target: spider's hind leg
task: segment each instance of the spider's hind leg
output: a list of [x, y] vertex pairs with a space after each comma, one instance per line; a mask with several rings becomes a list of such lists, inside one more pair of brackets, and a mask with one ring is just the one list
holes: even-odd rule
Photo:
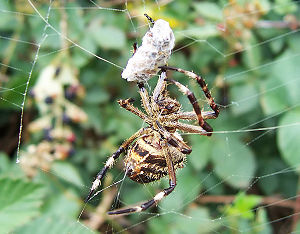
[[152, 199], [142, 204], [142, 205], [130, 208], [123, 209], [110, 211], [107, 213], [110, 215], [127, 214], [131, 213], [140, 212], [145, 210], [156, 204], [169, 194], [175, 189], [176, 185], [176, 176], [174, 167], [171, 159], [171, 155], [167, 148], [165, 148], [164, 153], [167, 164], [169, 177], [169, 187], [156, 194]]
[[112, 167], [115, 161], [120, 155], [121, 153], [125, 151], [132, 142], [137, 138], [144, 134], [145, 130], [146, 129], [142, 128], [125, 141], [123, 143], [116, 152], [111, 155], [107, 160], [104, 167], [100, 170], [95, 179], [92, 185], [89, 193], [86, 199], [85, 198], [85, 203], [86, 203], [92, 198], [95, 193], [95, 192], [101, 184], [101, 182], [103, 178], [106, 174], [109, 168], [110, 169]]

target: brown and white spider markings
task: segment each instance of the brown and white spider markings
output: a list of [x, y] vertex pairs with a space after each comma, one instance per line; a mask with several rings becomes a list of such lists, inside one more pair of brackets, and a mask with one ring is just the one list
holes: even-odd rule
[[[143, 211], [156, 204], [164, 197], [170, 194], [174, 189], [176, 185], [176, 177], [175, 173], [176, 169], [183, 167], [187, 154], [190, 154], [192, 150], [183, 140], [176, 130], [208, 136], [212, 135], [212, 127], [204, 120], [217, 118], [219, 114], [219, 108], [215, 103], [203, 79], [194, 73], [177, 68], [164, 66], [160, 75], [156, 87], [150, 97], [142, 82], [138, 84], [143, 107], [146, 113], [145, 113], [132, 105], [133, 99], [119, 100], [118, 102], [120, 106], [138, 116], [146, 122], [148, 126], [139, 130], [129, 138], [120, 146], [118, 150], [109, 157], [101, 171], [97, 175], [93, 183], [86, 202], [94, 195], [107, 171], [112, 167], [115, 161], [121, 153], [127, 151], [127, 154], [124, 160], [126, 175], [131, 179], [139, 183], [147, 183], [158, 180], [165, 176], [169, 175], [169, 187], [156, 194], [154, 198], [142, 204], [142, 205], [124, 209], [109, 211], [109, 215], [124, 214]], [[201, 112], [199, 105], [193, 93], [186, 87], [177, 81], [166, 79], [166, 70], [171, 70], [180, 72], [196, 80], [201, 87], [208, 101], [212, 111]], [[169, 97], [166, 87], [168, 81], [176, 85], [189, 99], [193, 107], [193, 111], [189, 112], [182, 112], [180, 103], [175, 99]], [[199, 126], [189, 124], [180, 122], [179, 119], [192, 120], [198, 120]]]

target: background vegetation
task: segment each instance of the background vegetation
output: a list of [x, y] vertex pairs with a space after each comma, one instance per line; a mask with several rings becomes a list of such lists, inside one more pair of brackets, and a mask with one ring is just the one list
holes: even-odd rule
[[[170, 1], [32, 1], [0, 1], [0, 44], [0, 110], [0, 233], [89, 233], [95, 231], [105, 232], [174, 233], [206, 233], [210, 232], [231, 233], [286, 233], [300, 230], [297, 226], [300, 200], [296, 194], [299, 182], [300, 143], [300, 91], [299, 67], [300, 61], [299, 2], [290, 0], [238, 1], [192, 1], [188, 0]], [[149, 212], [119, 217], [108, 217], [104, 212], [117, 207], [131, 205], [149, 199], [160, 189], [167, 187], [168, 179], [146, 186], [133, 183], [127, 178], [120, 183], [124, 176], [122, 159], [118, 162], [105, 179], [104, 189], [84, 207], [84, 200], [95, 175], [102, 167], [107, 157], [112, 154], [126, 138], [143, 126], [142, 121], [119, 107], [116, 100], [132, 97], [136, 99], [135, 106], [141, 106], [136, 86], [121, 79], [120, 74], [130, 56], [133, 42], [141, 43], [141, 38], [149, 27], [143, 15], [144, 11], [155, 19], [162, 18], [170, 22], [176, 37], [176, 46], [169, 65], [195, 71], [204, 77], [217, 103], [222, 107], [220, 117], [210, 122], [216, 132], [211, 138], [195, 135], [182, 135], [193, 149], [185, 168], [177, 172], [178, 185], [172, 194]], [[169, 73], [169, 75], [187, 85], [195, 92], [205, 109], [207, 104], [199, 88], [195, 83], [179, 74]], [[23, 118], [20, 156], [20, 163], [16, 163], [21, 111], [25, 94], [26, 98]], [[181, 101], [184, 110], [192, 110], [185, 96], [169, 85], [171, 95]], [[154, 77], [149, 83], [149, 88], [153, 88], [156, 82]], [[96, 58], [93, 53], [117, 65]], [[47, 19], [51, 26], [45, 27]], [[25, 87], [29, 81], [28, 92]]]

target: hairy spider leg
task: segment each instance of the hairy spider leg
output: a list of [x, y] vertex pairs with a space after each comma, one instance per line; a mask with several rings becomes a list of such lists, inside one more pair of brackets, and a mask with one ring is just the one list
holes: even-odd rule
[[152, 25], [153, 26], [155, 22], [150, 16], [145, 13], [144, 15]]
[[164, 71], [163, 70], [158, 79], [158, 81], [154, 89], [152, 97], [153, 97], [153, 101], [156, 103], [158, 102], [166, 88], [166, 84], [167, 84], [165, 80], [167, 78], [166, 76], [166, 72]]
[[170, 152], [169, 152], [167, 147], [163, 147], [164, 149], [164, 155], [167, 163], [169, 179], [169, 187], [156, 194], [152, 199], [146, 202], [139, 206], [119, 210], [109, 211], [108, 214], [110, 215], [114, 215], [131, 213], [144, 211], [154, 205], [154, 204], [157, 205], [159, 201], [160, 201], [174, 190], [176, 186], [176, 176], [173, 164], [171, 158]]
[[180, 153], [186, 154], [190, 154], [192, 151], [191, 147], [190, 147], [185, 143], [181, 140], [179, 139], [173, 134], [169, 132], [162, 126], [160, 124], [157, 120], [156, 122], [156, 127], [157, 125], [158, 130], [164, 139], [171, 145], [177, 148], [182, 152]]
[[126, 99], [118, 100], [118, 102], [120, 106], [128, 111], [129, 111], [136, 115], [145, 121], [146, 123], [151, 124], [151, 122], [147, 116], [141, 111], [137, 108], [131, 104], [134, 100], [135, 99], [130, 98], [128, 99]]
[[109, 168], [110, 169], [112, 167], [115, 161], [120, 155], [121, 153], [125, 151], [132, 142], [137, 138], [143, 135], [145, 130], [146, 129], [142, 128], [134, 134], [129, 138], [123, 142], [123, 143], [118, 149], [118, 150], [109, 157], [106, 162], [105, 165], [97, 175], [92, 185], [89, 193], [86, 199], [85, 198], [85, 203], [87, 203], [90, 199], [101, 184], [101, 182], [103, 178], [106, 174]]
[[[162, 72], [159, 78], [155, 88], [153, 92], [153, 96], [152, 97], [154, 102], [157, 103], [160, 97], [160, 96], [166, 88], [167, 82], [166, 83], [167, 77], [166, 78], [166, 73], [162, 68]], [[194, 112], [196, 111], [193, 111], [189, 112], [185, 112], [175, 113], [168, 116], [160, 116], [161, 119], [169, 120], [180, 119], [193, 120], [197, 120], [198, 118], [196, 113]], [[215, 111], [203, 111], [205, 112], [201, 112], [202, 118], [205, 119], [214, 119], [218, 117], [215, 115]]]
[[175, 128], [182, 131], [190, 133], [196, 133], [202, 135], [207, 135], [207, 133], [202, 127], [188, 124], [179, 122], [168, 122], [164, 124], [166, 125], [164, 126], [168, 127]]
[[[160, 119], [164, 121], [165, 122], [169, 120], [177, 120], [181, 119], [188, 120], [198, 120], [197, 114], [193, 111], [189, 111], [191, 112], [185, 112], [175, 113], [168, 116], [160, 116]], [[202, 117], [204, 120], [209, 119], [216, 119], [216, 117], [214, 111], [202, 111], [201, 113]]]
[[220, 111], [219, 108], [212, 97], [209, 90], [208, 91], [207, 85], [202, 77], [192, 72], [188, 71], [178, 68], [166, 66], [161, 66], [163, 67], [158, 67], [161, 68], [163, 70], [171, 70], [179, 72], [184, 74], [189, 77], [193, 79], [195, 79], [202, 89], [205, 95], [208, 100], [210, 106], [214, 112], [217, 118], [218, 116]]
[[188, 98], [192, 105], [194, 110], [197, 115], [199, 125], [207, 132], [206, 136], [211, 136], [212, 134], [213, 128], [206, 122], [202, 116], [200, 107], [196, 99], [194, 94], [188, 88], [177, 81], [171, 79], [167, 79], [167, 81], [169, 81], [175, 84], [183, 94], [187, 95]]
[[151, 108], [151, 106], [149, 100], [150, 100], [149, 95], [142, 82], [140, 82], [138, 83], [139, 93], [140, 95], [142, 100], [142, 104], [147, 114], [151, 116], [153, 115]]

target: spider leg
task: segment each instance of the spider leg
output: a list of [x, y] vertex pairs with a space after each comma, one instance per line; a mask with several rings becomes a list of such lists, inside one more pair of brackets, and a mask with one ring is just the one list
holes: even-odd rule
[[162, 127], [158, 121], [156, 121], [157, 128], [158, 128], [160, 133], [167, 142], [171, 145], [177, 148], [184, 154], [190, 154], [192, 151], [191, 147], [189, 146], [181, 140], [179, 139], [173, 134], [169, 132], [164, 128]]
[[151, 122], [147, 116], [141, 111], [137, 108], [131, 104], [134, 100], [135, 99], [130, 98], [128, 99], [126, 99], [118, 100], [118, 102], [120, 106], [128, 111], [129, 111], [136, 115], [142, 119], [146, 121], [145, 122], [149, 124], [150, 123], [151, 125]]
[[144, 134], [145, 129], [143, 128], [142, 128], [125, 141], [123, 143], [118, 149], [118, 150], [109, 157], [106, 162], [104, 167], [99, 171], [92, 185], [89, 193], [86, 199], [85, 198], [85, 203], [87, 203], [101, 184], [101, 182], [103, 178], [106, 174], [109, 168], [110, 169], [112, 167], [115, 161], [120, 155], [121, 153], [125, 151], [132, 142], [137, 138]]
[[211, 136], [213, 130], [211, 126], [206, 122], [202, 116], [200, 107], [196, 99], [194, 94], [188, 88], [177, 81], [169, 79], [167, 80], [173, 83], [178, 87], [180, 91], [186, 95], [191, 103], [195, 112], [197, 116], [199, 125], [205, 130], [206, 130], [208, 136]]
[[144, 15], [148, 20], [151, 24], [153, 26], [155, 22], [150, 16], [145, 13]]
[[207, 133], [202, 127], [188, 124], [179, 122], [169, 122], [165, 124], [165, 126], [175, 128], [185, 132], [194, 133], [196, 133], [202, 135], [207, 135]]
[[142, 104], [144, 108], [147, 113], [147, 114], [151, 116], [152, 115], [152, 111], [151, 108], [149, 95], [147, 91], [144, 86], [144, 84], [140, 82], [139, 84], [138, 82], [139, 93], [140, 95], [142, 100]]
[[[181, 119], [190, 120], [198, 120], [197, 114], [193, 111], [189, 111], [191, 112], [182, 112], [171, 114], [167, 116], [159, 116], [159, 119], [164, 122], [170, 120], [177, 120]], [[202, 111], [201, 113], [202, 117], [204, 120], [209, 119], [215, 119], [216, 117], [214, 111]]]
[[156, 204], [172, 192], [176, 186], [176, 176], [170, 153], [166, 148], [164, 151], [164, 155], [167, 163], [169, 178], [169, 187], [156, 194], [152, 199], [146, 202], [139, 206], [119, 210], [109, 211], [108, 214], [111, 215], [125, 214], [144, 211], [154, 205], [158, 205]]
[[188, 71], [178, 68], [166, 66], [161, 66], [163, 67], [158, 67], [164, 70], [171, 70], [176, 71], [182, 73], [191, 78], [195, 79], [202, 89], [205, 95], [209, 102], [209, 104], [212, 109], [215, 113], [216, 117], [218, 117], [220, 111], [219, 108], [212, 97], [203, 78], [200, 76], [192, 72]]
[[165, 79], [166, 79], [166, 73], [164, 70], [159, 77], [158, 80], [156, 87], [154, 89], [152, 97], [155, 104], [156, 103], [157, 103], [161, 97], [161, 96], [164, 92], [166, 88], [167, 83]]
[[136, 52], [138, 47], [137, 45], [137, 42], [134, 42], [133, 45], [133, 56]]
[[[192, 120], [196, 120], [198, 119], [197, 114], [193, 111], [189, 112], [185, 112], [177, 113], [176, 119], [181, 119]], [[215, 119], [216, 117], [214, 111], [202, 111], [201, 113], [202, 117], [204, 120], [209, 119]]]

